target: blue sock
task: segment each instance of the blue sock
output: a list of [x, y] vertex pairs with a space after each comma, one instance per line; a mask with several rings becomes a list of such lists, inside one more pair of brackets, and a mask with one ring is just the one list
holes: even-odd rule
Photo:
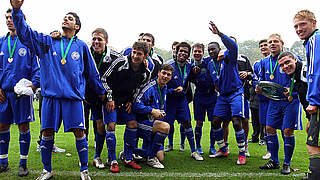
[[294, 135], [289, 137], [284, 136], [284, 149], [285, 155], [284, 164], [290, 165], [291, 164], [291, 160], [293, 155], [295, 144], [295, 137]]
[[225, 143], [223, 137], [223, 129], [221, 128], [216, 130], [214, 129], [212, 130], [213, 134], [214, 137], [219, 147], [219, 148], [222, 152], [226, 152], [226, 148]]
[[242, 127], [240, 131], [236, 131], [235, 134], [237, 143], [239, 150], [239, 155], [245, 156], [245, 134], [243, 128], [242, 130]]
[[102, 150], [104, 145], [104, 141], [106, 137], [107, 136], [102, 135], [97, 132], [95, 135], [96, 143], [95, 154], [94, 158], [100, 157], [101, 155]]
[[23, 164], [27, 164], [27, 160], [30, 144], [31, 137], [30, 133], [30, 129], [29, 129], [24, 132], [19, 131], [19, 135], [20, 151], [20, 161], [19, 165], [21, 166]]
[[168, 134], [159, 132], [156, 132], [153, 138], [152, 143], [152, 144], [148, 150], [148, 157], [151, 158], [155, 157], [161, 146], [164, 142], [164, 141]]
[[186, 135], [188, 140], [191, 151], [191, 153], [195, 152], [195, 144], [193, 130], [191, 126], [190, 128], [186, 129], [185, 130]]
[[170, 124], [170, 129], [168, 137], [169, 142], [169, 146], [173, 147], [173, 140], [174, 128], [174, 124]]
[[116, 160], [117, 160], [116, 155], [116, 140], [115, 131], [110, 131], [106, 130], [106, 142], [108, 150], [108, 156], [110, 157], [111, 161]]
[[8, 164], [8, 154], [10, 138], [10, 131], [9, 129], [5, 131], [0, 131], [0, 156], [1, 154], [0, 160], [0, 164]]
[[52, 170], [51, 162], [52, 158], [52, 152], [54, 141], [54, 136], [45, 137], [43, 136], [42, 135], [40, 144], [41, 150], [41, 156], [42, 162], [44, 166], [44, 169], [48, 171], [49, 172], [53, 171]]
[[279, 164], [278, 152], [279, 148], [279, 143], [277, 133], [273, 134], [267, 134], [268, 138], [268, 143], [270, 150], [271, 156], [271, 160], [274, 162]]
[[132, 154], [136, 146], [137, 132], [137, 128], [130, 128], [126, 127], [124, 135], [124, 150], [125, 160], [128, 161], [132, 160]]
[[81, 164], [80, 171], [87, 170], [88, 168], [88, 142], [86, 141], [86, 137], [85, 135], [81, 138], [76, 138], [76, 148], [78, 152], [79, 159]]
[[197, 148], [201, 148], [201, 142], [202, 130], [202, 126], [200, 126], [196, 125], [195, 130], [195, 136], [196, 144]]
[[214, 147], [215, 143], [215, 138], [213, 134], [213, 129], [211, 126], [210, 135], [210, 149], [214, 148], [215, 150], [215, 145]]
[[185, 144], [186, 135], [186, 131], [184, 127], [181, 125], [180, 124], [180, 129], [181, 143], [179, 144]]

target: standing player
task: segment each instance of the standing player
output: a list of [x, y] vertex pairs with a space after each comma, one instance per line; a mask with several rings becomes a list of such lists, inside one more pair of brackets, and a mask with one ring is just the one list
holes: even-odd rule
[[284, 133], [284, 147], [285, 157], [281, 172], [283, 174], [290, 174], [291, 172], [290, 168], [291, 160], [293, 155], [295, 144], [294, 129], [300, 129], [301, 123], [300, 124], [301, 119], [300, 102], [296, 90], [294, 90], [292, 86], [295, 80], [295, 76], [291, 77], [287, 75], [282, 71], [278, 65], [278, 56], [282, 53], [284, 42], [279, 34], [271, 34], [268, 39], [268, 44], [270, 49], [271, 55], [261, 61], [261, 75], [259, 75], [261, 81], [270, 81], [279, 84], [284, 87], [290, 87], [290, 93], [288, 98], [285, 98], [278, 101], [270, 99], [267, 112], [266, 121], [267, 141], [271, 155], [271, 160], [267, 163], [259, 167], [261, 169], [279, 169], [279, 159], [278, 157], [279, 143], [277, 134], [276, 129], [281, 129]]
[[52, 172], [51, 161], [52, 149], [54, 142], [54, 133], [58, 131], [63, 119], [64, 128], [65, 132], [73, 132], [76, 140], [76, 146], [81, 164], [80, 171], [80, 178], [86, 180], [91, 179], [88, 173], [88, 146], [84, 130], [83, 103], [85, 92], [85, 87], [86, 81], [93, 90], [100, 95], [103, 100], [105, 91], [102, 85], [96, 68], [89, 49], [85, 43], [77, 38], [76, 34], [78, 33], [81, 27], [81, 23], [79, 18], [76, 13], [71, 12], [66, 14], [62, 23], [62, 29], [63, 31], [61, 40], [54, 39], [50, 36], [32, 30], [26, 23], [23, 18], [23, 14], [20, 8], [24, 2], [20, 0], [11, 0], [11, 4], [13, 8], [13, 20], [19, 37], [23, 43], [39, 56], [41, 69], [41, 86], [43, 98], [42, 120], [41, 158], [45, 169], [37, 179], [48, 179], [53, 176]]
[[20, 159], [18, 175], [20, 176], [24, 176], [28, 175], [27, 160], [31, 140], [29, 123], [35, 120], [32, 103], [33, 101], [33, 97], [29, 96], [18, 98], [17, 99], [13, 90], [18, 81], [23, 78], [30, 80], [32, 83], [31, 87], [34, 91], [40, 86], [40, 79], [39, 68], [37, 58], [34, 53], [24, 45], [21, 42], [17, 36], [15, 27], [12, 20], [12, 15], [11, 13], [12, 9], [8, 9], [6, 12], [6, 22], [9, 32], [5, 37], [0, 38], [0, 143], [0, 174], [8, 169], [8, 155], [10, 136], [10, 126], [14, 123], [18, 125], [19, 131], [20, 153]]
[[307, 66], [308, 64], [307, 75], [308, 88], [307, 95], [307, 101], [309, 101], [309, 105], [306, 110], [311, 114], [311, 121], [309, 121], [307, 128], [308, 135], [307, 142], [307, 148], [309, 155], [310, 163], [309, 168], [311, 172], [308, 177], [308, 179], [316, 179], [320, 177], [320, 162], [319, 131], [320, 127], [319, 118], [319, 109], [320, 103], [319, 96], [320, 98], [319, 85], [320, 81], [319, 76], [320, 51], [319, 47], [320, 41], [320, 32], [316, 28], [316, 19], [314, 14], [308, 10], [300, 10], [294, 17], [293, 21], [295, 30], [299, 38], [304, 41], [304, 45], [306, 50]]
[[173, 132], [172, 128], [174, 127], [174, 121], [177, 120], [182, 125], [185, 130], [186, 136], [188, 140], [191, 150], [191, 157], [196, 160], [203, 161], [203, 157], [199, 155], [195, 148], [194, 136], [193, 131], [191, 124], [191, 119], [189, 106], [186, 97], [185, 92], [186, 86], [191, 70], [191, 64], [187, 62], [190, 55], [191, 50], [191, 46], [186, 42], [182, 42], [177, 45], [176, 54], [176, 59], [171, 60], [167, 63], [173, 66], [175, 70], [173, 73], [173, 78], [169, 81], [168, 85], [167, 106], [167, 110], [165, 120], [167, 122], [170, 124], [169, 141], [169, 147], [167, 148], [173, 149], [173, 142]]
[[147, 158], [147, 164], [155, 168], [162, 169], [164, 168], [163, 164], [159, 163], [164, 159], [158, 159], [161, 157], [157, 157], [166, 137], [168, 136], [170, 126], [168, 123], [163, 121], [165, 115], [166, 107], [166, 100], [167, 88], [166, 84], [170, 81], [173, 73], [174, 68], [171, 65], [165, 64], [161, 66], [159, 73], [158, 71], [157, 79], [152, 81], [142, 90], [140, 94], [135, 101], [133, 105], [133, 112], [135, 112], [137, 116], [138, 126], [138, 136], [144, 139], [143, 149], [136, 149], [135, 151], [140, 155]]
[[[200, 154], [204, 154], [201, 146], [201, 142], [203, 122], [205, 121], [206, 113], [208, 118], [211, 123], [211, 127], [212, 127], [213, 113], [217, 97], [217, 93], [215, 91], [213, 82], [211, 79], [208, 69], [208, 64], [211, 60], [211, 57], [203, 58], [204, 52], [204, 44], [197, 43], [192, 46], [192, 52], [193, 56], [192, 63], [194, 67], [194, 71], [191, 75], [190, 81], [194, 83], [196, 88], [195, 91], [193, 103], [194, 111], [194, 118], [196, 121], [195, 136], [197, 151]], [[210, 147], [209, 154], [215, 154], [216, 152], [214, 145], [215, 143], [214, 139], [212, 135], [212, 128], [210, 133]]]
[[[107, 102], [106, 106], [103, 110], [104, 116], [104, 123], [107, 124], [113, 123], [122, 124], [126, 124], [126, 127], [124, 135], [124, 154], [125, 158], [124, 163], [125, 166], [140, 170], [142, 167], [135, 163], [132, 158], [133, 151], [136, 146], [137, 132], [138, 127], [135, 115], [131, 111], [131, 107], [135, 96], [144, 85], [148, 83], [151, 75], [150, 73], [143, 63], [147, 59], [149, 48], [147, 44], [143, 42], [135, 42], [132, 47], [132, 52], [127, 56], [123, 58], [119, 58], [111, 63], [110, 67], [107, 69], [102, 78], [103, 84], [107, 92]], [[115, 151], [115, 140], [109, 144], [107, 143], [110, 155], [111, 166], [115, 163], [117, 163], [116, 159], [115, 152], [110, 153], [110, 146]], [[113, 130], [112, 135], [115, 138]]]
[[244, 99], [242, 83], [239, 76], [237, 64], [238, 50], [237, 44], [231, 39], [227, 36], [220, 32], [214, 23], [211, 20], [209, 28], [213, 34], [218, 34], [224, 44], [227, 48], [227, 51], [224, 52], [224, 59], [218, 59], [218, 55], [221, 49], [218, 43], [213, 43], [209, 50], [209, 54], [213, 54], [213, 60], [209, 64], [210, 73], [213, 80], [215, 84], [216, 88], [219, 93], [214, 111], [213, 128], [213, 133], [216, 140], [220, 148], [218, 152], [212, 155], [209, 155], [210, 158], [225, 156], [229, 156], [223, 138], [223, 129], [221, 128], [221, 124], [223, 120], [229, 120], [230, 113], [232, 117], [233, 126], [235, 130], [236, 138], [239, 150], [239, 154], [237, 164], [242, 165], [246, 164], [245, 149], [245, 136], [244, 131], [242, 127], [242, 120], [244, 117]]

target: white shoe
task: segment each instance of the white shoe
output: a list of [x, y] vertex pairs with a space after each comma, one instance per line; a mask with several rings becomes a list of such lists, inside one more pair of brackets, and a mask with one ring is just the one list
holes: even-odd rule
[[105, 166], [100, 157], [98, 157], [94, 159], [93, 162], [94, 166], [99, 169], [104, 169], [105, 167]]
[[139, 161], [140, 161], [144, 158], [140, 156], [141, 155], [136, 154], [132, 154], [134, 160]]
[[48, 170], [43, 169], [43, 171], [40, 175], [36, 180], [47, 180], [53, 177], [53, 173], [51, 172], [46, 171]]
[[119, 154], [119, 160], [120, 160], [124, 161], [125, 159], [124, 155], [124, 151], [120, 151]]
[[181, 144], [180, 147], [179, 151], [184, 152], [185, 150], [185, 144]]
[[160, 169], [164, 169], [164, 165], [160, 163], [157, 157], [153, 157], [155, 158], [149, 159], [147, 160], [147, 164], [152, 167], [155, 168]]
[[271, 158], [271, 153], [267, 151], [267, 152], [263, 157], [262, 155], [262, 159], [267, 160]]
[[67, 150], [60, 148], [54, 144], [53, 147], [52, 152], [55, 153], [63, 153]]
[[248, 150], [248, 145], [245, 149], [245, 155], [246, 157], [250, 157], [250, 154]]
[[204, 160], [202, 156], [197, 152], [196, 151], [192, 153], [191, 154], [192, 159], [193, 158], [197, 161], [203, 161]]
[[88, 170], [84, 170], [80, 172], [80, 176], [81, 180], [91, 180], [91, 179], [89, 175]]

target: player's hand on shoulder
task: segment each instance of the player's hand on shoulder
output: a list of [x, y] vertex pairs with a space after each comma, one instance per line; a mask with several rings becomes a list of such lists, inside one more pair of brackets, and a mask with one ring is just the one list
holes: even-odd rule
[[56, 30], [54, 32], [53, 30], [50, 34], [50, 35], [52, 38], [53, 39], [57, 40], [61, 40], [61, 32], [60, 32]]

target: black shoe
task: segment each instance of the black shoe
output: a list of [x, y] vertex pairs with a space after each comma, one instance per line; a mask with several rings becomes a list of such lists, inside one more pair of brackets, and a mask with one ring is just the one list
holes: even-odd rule
[[260, 146], [266, 145], [266, 141], [265, 140], [261, 140], [259, 143]]
[[29, 174], [28, 168], [27, 168], [26, 164], [23, 164], [19, 166], [18, 175], [19, 176], [21, 177], [26, 176]]
[[263, 165], [258, 168], [263, 169], [279, 169], [280, 167], [278, 163], [274, 163], [271, 159], [270, 161]]
[[259, 139], [252, 138], [247, 141], [250, 143], [258, 143], [259, 141]]
[[285, 164], [283, 164], [283, 166], [281, 170], [281, 174], [287, 175], [291, 173], [291, 170], [289, 165]]
[[8, 169], [8, 164], [0, 164], [0, 173], [7, 171], [9, 168]]

